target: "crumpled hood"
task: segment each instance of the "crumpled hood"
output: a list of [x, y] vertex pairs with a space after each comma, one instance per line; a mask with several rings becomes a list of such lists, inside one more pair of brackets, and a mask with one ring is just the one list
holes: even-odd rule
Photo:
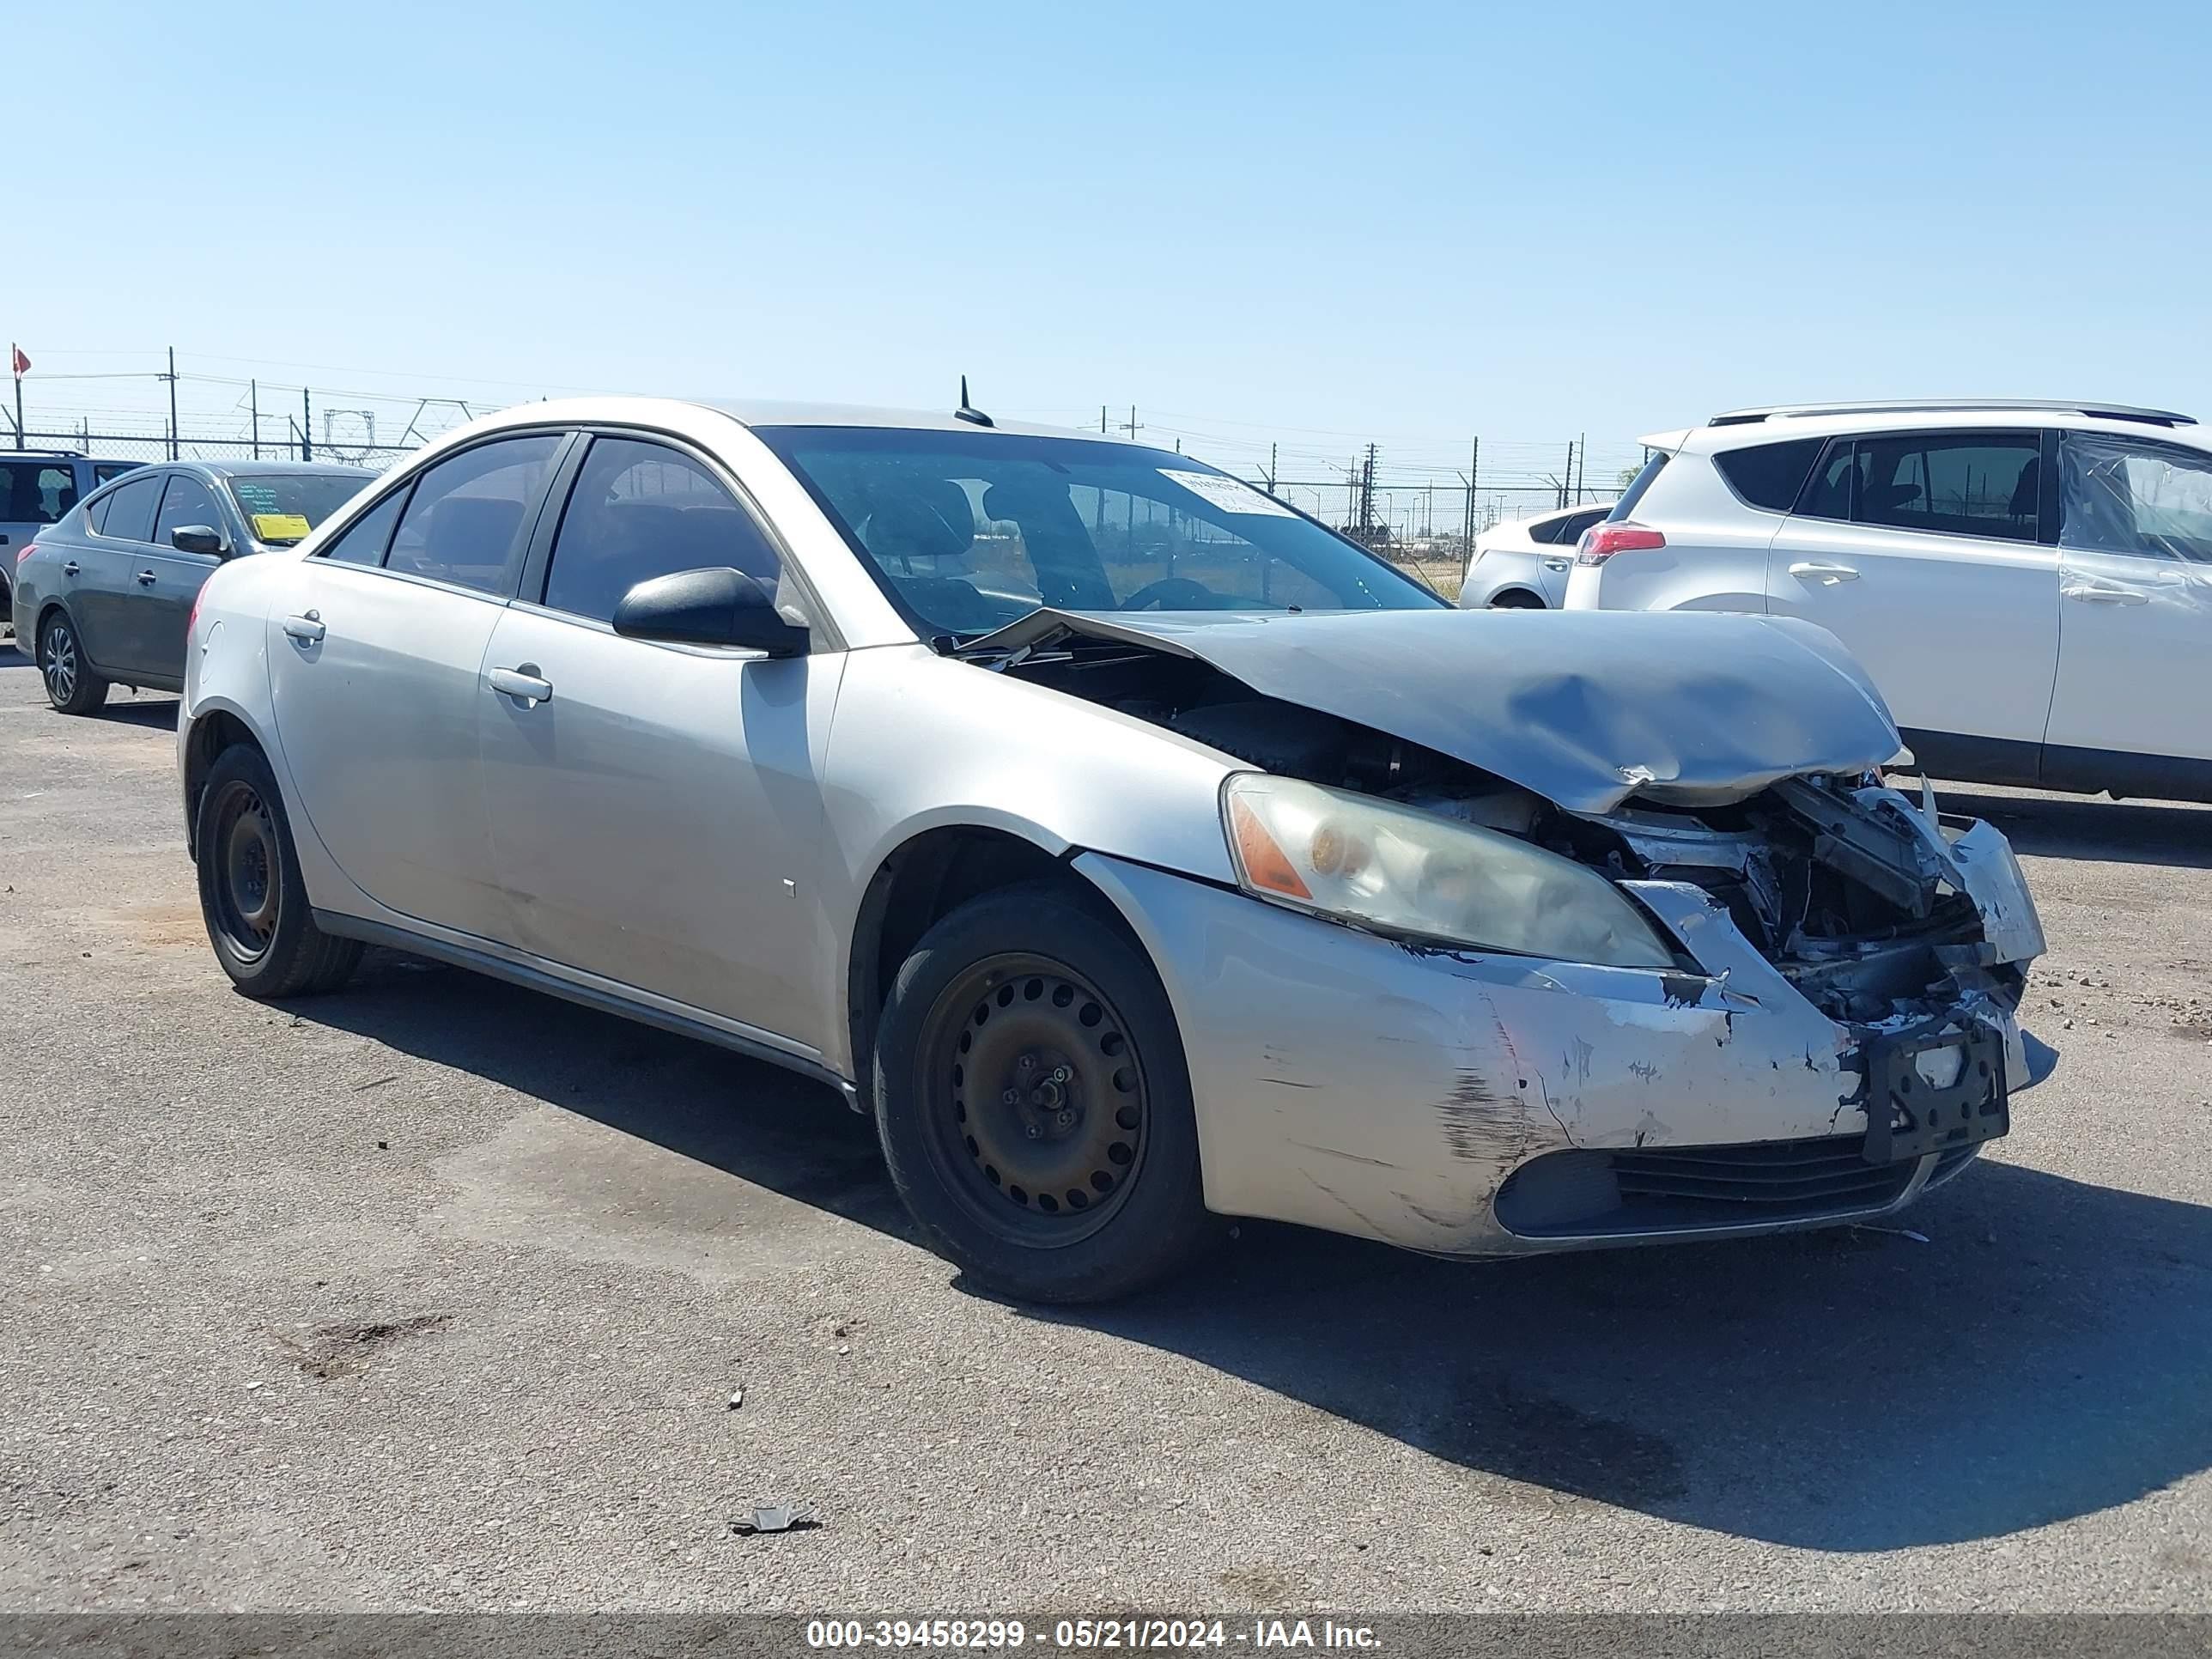
[[1477, 766], [1577, 812], [1609, 813], [1631, 796], [1686, 806], [1743, 799], [1788, 775], [1856, 772], [1894, 760], [1903, 745], [1881, 696], [1831, 633], [1798, 619], [1705, 612], [1419, 611], [1310, 613], [1084, 613], [1042, 610], [969, 647], [965, 654], [1039, 644], [1067, 634], [1122, 641], [1198, 659], [1264, 695], [1369, 726]]

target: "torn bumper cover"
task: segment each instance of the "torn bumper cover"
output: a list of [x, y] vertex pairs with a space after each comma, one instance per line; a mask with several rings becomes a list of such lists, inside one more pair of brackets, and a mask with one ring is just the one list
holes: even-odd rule
[[1954, 871], [1984, 919], [1984, 937], [1951, 964], [1957, 996], [1933, 1012], [1855, 1024], [1823, 1013], [1752, 945], [1723, 904], [1693, 883], [1624, 882], [1698, 967], [1695, 973], [1589, 966], [1410, 944], [1289, 912], [1198, 881], [1093, 854], [1079, 863], [1139, 931], [1173, 1000], [1193, 1081], [1207, 1205], [1218, 1212], [1287, 1220], [1439, 1254], [1494, 1255], [1812, 1227], [1891, 1213], [1961, 1168], [1979, 1146], [2007, 1127], [2012, 1098], [2048, 1073], [2053, 1056], [2018, 1029], [2016, 970], [2044, 945], [2032, 902], [2002, 836], [1979, 824], [1950, 841]]

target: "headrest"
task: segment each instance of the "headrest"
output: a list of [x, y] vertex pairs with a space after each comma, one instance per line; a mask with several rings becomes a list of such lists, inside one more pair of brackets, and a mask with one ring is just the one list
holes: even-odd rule
[[523, 504], [514, 499], [453, 495], [444, 498], [434, 509], [425, 538], [428, 552], [442, 561], [459, 554], [460, 562], [495, 562], [506, 556], [520, 521]]
[[861, 534], [862, 542], [878, 560], [941, 559], [963, 557], [972, 547], [975, 529], [975, 514], [967, 493], [957, 483], [941, 479], [912, 479], [878, 491]]

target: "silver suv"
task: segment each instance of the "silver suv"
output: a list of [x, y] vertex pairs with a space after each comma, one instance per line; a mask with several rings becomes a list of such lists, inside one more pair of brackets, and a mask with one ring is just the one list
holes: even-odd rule
[[128, 459], [95, 459], [73, 452], [19, 451], [0, 454], [0, 623], [9, 617], [15, 567], [42, 528], [58, 523], [82, 498], [100, 485], [143, 464]]

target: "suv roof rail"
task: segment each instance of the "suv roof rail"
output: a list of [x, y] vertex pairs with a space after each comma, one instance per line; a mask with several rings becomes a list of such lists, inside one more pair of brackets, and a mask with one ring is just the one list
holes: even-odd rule
[[1741, 409], [1716, 415], [1706, 424], [1716, 427], [1749, 424], [1777, 417], [1813, 416], [1968, 412], [1982, 411], [2060, 412], [2169, 427], [2197, 424], [2194, 417], [2180, 413], [2117, 404], [2078, 400], [1996, 398], [1954, 398], [1807, 404]]

